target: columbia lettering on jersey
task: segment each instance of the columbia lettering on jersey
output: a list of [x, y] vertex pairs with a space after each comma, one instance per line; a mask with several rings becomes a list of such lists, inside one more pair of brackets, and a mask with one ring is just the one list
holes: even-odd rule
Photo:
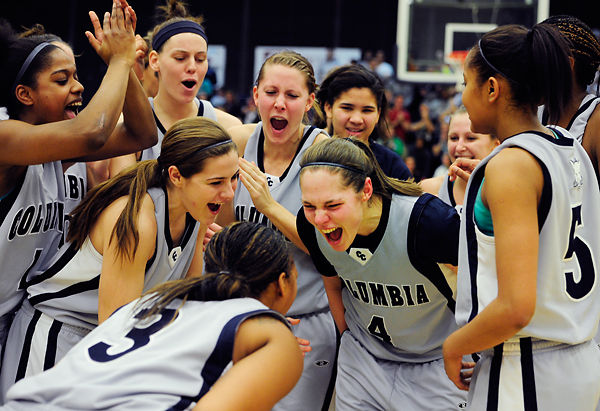
[[[42, 204], [32, 204], [22, 207], [15, 213], [6, 240], [11, 241], [17, 237], [23, 237], [29, 235], [33, 235], [50, 230], [56, 230], [64, 234], [65, 220], [69, 218], [65, 214], [65, 206], [63, 201], [53, 201]], [[85, 183], [83, 178], [70, 174], [64, 174], [65, 193], [66, 199], [77, 200], [81, 200], [85, 191]]]
[[353, 298], [355, 299], [374, 306], [399, 307], [407, 307], [418, 306], [430, 303], [430, 299], [428, 295], [424, 284], [414, 284], [398, 285], [369, 282], [347, 279], [340, 276]]

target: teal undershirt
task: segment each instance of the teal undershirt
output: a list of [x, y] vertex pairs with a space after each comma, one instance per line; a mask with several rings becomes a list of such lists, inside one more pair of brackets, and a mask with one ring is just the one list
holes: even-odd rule
[[[482, 181], [477, 194], [475, 203], [474, 208], [474, 212], [475, 222], [480, 230], [485, 234], [490, 236], [494, 236], [493, 224], [491, 214], [489, 210], [483, 203], [481, 196], [481, 192], [483, 185], [484, 178]], [[559, 137], [555, 131], [551, 127], [549, 130], [551, 131], [555, 139], [558, 139]]]
[[493, 224], [491, 214], [489, 210], [483, 203], [481, 196], [481, 191], [483, 186], [484, 178], [480, 184], [475, 203], [474, 208], [474, 214], [475, 222], [478, 228], [485, 234], [489, 236], [494, 236]]

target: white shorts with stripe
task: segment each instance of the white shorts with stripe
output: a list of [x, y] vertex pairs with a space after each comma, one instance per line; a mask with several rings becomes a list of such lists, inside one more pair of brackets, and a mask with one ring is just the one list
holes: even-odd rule
[[514, 342], [507, 342], [483, 353], [475, 368], [469, 391], [469, 409], [480, 411], [500, 411], [504, 410], [517, 411], [563, 411], [567, 410], [588, 411], [595, 411], [600, 398], [600, 350], [597, 344], [591, 341], [576, 345], [569, 345], [527, 338], [522, 338]]
[[85, 328], [69, 325], [56, 320], [38, 310], [34, 309], [28, 301], [24, 300], [13, 320], [4, 352], [0, 377], [0, 401], [3, 403], [7, 391], [16, 381], [39, 373], [51, 367], [59, 360], [91, 330]]
[[358, 410], [363, 411], [373, 410], [388, 411], [458, 411], [465, 409], [467, 393], [457, 389], [445, 374], [443, 359], [421, 363], [398, 362], [378, 359], [371, 355], [352, 334], [348, 329], [342, 335], [338, 359], [338, 373], [336, 383], [336, 411]]

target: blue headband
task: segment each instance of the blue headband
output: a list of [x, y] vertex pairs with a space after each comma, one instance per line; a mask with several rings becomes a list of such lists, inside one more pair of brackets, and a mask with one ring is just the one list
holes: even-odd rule
[[358, 174], [365, 175], [367, 174], [364, 171], [354, 167], [342, 164], [330, 162], [312, 162], [304, 164], [300, 167], [303, 168], [311, 166], [329, 166], [341, 168], [345, 169]]
[[17, 75], [13, 84], [12, 90], [14, 91], [18, 85], [22, 78], [25, 73], [37, 55], [46, 47], [53, 45], [49, 42], [42, 42], [35, 47], [29, 54], [22, 65]]
[[177, 34], [188, 32], [198, 34], [208, 43], [207, 37], [204, 30], [200, 24], [190, 20], [181, 20], [167, 25], [160, 29], [158, 33], [153, 37], [152, 44], [152, 49], [158, 51], [168, 39]]
[[488, 61], [483, 52], [481, 42], [481, 38], [478, 42], [479, 50], [479, 52], [482, 58], [489, 67], [506, 78], [506, 79], [515, 81], [505, 74], [500, 70], [493, 65], [490, 61]]

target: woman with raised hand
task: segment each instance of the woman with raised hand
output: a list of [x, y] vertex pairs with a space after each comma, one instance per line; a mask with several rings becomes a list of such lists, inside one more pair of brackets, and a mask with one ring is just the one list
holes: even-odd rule
[[[0, 154], [0, 230], [7, 240], [0, 248], [0, 259], [3, 265], [0, 293], [0, 346], [4, 344], [4, 333], [23, 296], [19, 288], [19, 281], [35, 268], [36, 264], [53, 255], [63, 241], [65, 222], [65, 209], [69, 209], [71, 201], [78, 202], [85, 188], [67, 178], [69, 190], [65, 192], [65, 170], [75, 161], [96, 160], [135, 151], [152, 144], [156, 141], [155, 126], [141, 87], [131, 70], [135, 55], [134, 25], [135, 17], [132, 8], [116, 0], [110, 13], [105, 14], [103, 22], [104, 36], [101, 44], [91, 41], [97, 51], [108, 62], [108, 69], [98, 90], [85, 109], [78, 113], [81, 106], [83, 88], [77, 79], [77, 72], [72, 52], [67, 46], [39, 37], [19, 38], [6, 23], [0, 24], [0, 59], [3, 75], [0, 84], [0, 106], [6, 106], [11, 119], [0, 122], [0, 140], [2, 147]], [[125, 121], [116, 125], [122, 109]]]
[[301, 321], [292, 328], [298, 337], [310, 340], [311, 351], [305, 354], [303, 376], [292, 392], [275, 406], [275, 410], [318, 410], [328, 405], [332, 388], [331, 384], [336, 352], [336, 334], [320, 275], [303, 249], [296, 247], [301, 244], [296, 233], [294, 215], [301, 206], [300, 190], [298, 182], [300, 169], [299, 162], [304, 151], [316, 142], [328, 138], [322, 130], [305, 124], [306, 116], [313, 106], [316, 86], [313, 68], [306, 58], [294, 51], [281, 51], [267, 58], [262, 66], [253, 90], [253, 97], [262, 120], [257, 124], [249, 124], [229, 129], [243, 157], [240, 161], [240, 179], [243, 184], [238, 185], [232, 207], [223, 211], [231, 213], [235, 211], [235, 216], [224, 214], [218, 218], [225, 224], [233, 220], [258, 222], [275, 227], [296, 244], [292, 251], [299, 275], [298, 295], [287, 315]]
[[234, 410], [267, 411], [294, 386], [302, 370], [302, 355], [283, 315], [287, 311], [295, 298], [297, 275], [287, 241], [272, 229], [254, 223], [246, 222], [231, 225], [216, 234], [207, 245], [205, 255], [206, 273], [201, 277], [178, 280], [159, 285], [137, 300], [121, 308], [82, 340], [52, 369], [17, 384], [9, 392], [9, 402], [2, 408], [8, 410], [65, 409], [90, 410], [112, 409], [125, 410], [154, 409]]
[[[496, 135], [501, 143], [471, 174], [465, 197], [461, 227], [456, 318], [461, 328], [448, 337], [443, 348], [447, 375], [460, 389], [469, 389], [469, 406], [473, 409], [595, 410], [600, 396], [600, 350], [592, 340], [600, 318], [600, 294], [596, 261], [600, 248], [597, 235], [600, 229], [600, 195], [593, 167], [584, 149], [564, 128], [542, 126], [536, 114], [541, 102], [548, 108], [550, 124], [555, 124], [568, 109], [571, 96], [570, 72], [569, 49], [563, 37], [551, 25], [539, 24], [530, 29], [516, 25], [501, 26], [485, 34], [469, 52], [465, 62], [463, 102], [468, 111], [474, 132]], [[482, 353], [471, 379], [461, 372], [463, 355]]]
[[342, 337], [339, 349], [336, 387], [336, 410], [398, 410], [409, 409], [446, 410], [463, 408], [466, 397], [445, 377], [442, 355], [442, 342], [455, 329], [453, 292], [437, 263], [457, 264], [459, 216], [453, 208], [432, 195], [424, 194], [415, 182], [393, 179], [385, 175], [368, 146], [358, 139], [335, 139], [315, 144], [306, 151], [301, 161], [300, 183], [303, 207], [297, 215], [297, 229], [323, 279], [332, 313]]
[[329, 73], [322, 83], [316, 95], [317, 100], [327, 119], [327, 130], [330, 135], [343, 138], [350, 137], [358, 138], [370, 147], [385, 174], [391, 177], [405, 180], [413, 177], [401, 157], [391, 150], [375, 141], [384, 136], [387, 131], [387, 115], [388, 103], [385, 93], [385, 88], [380, 78], [374, 73], [361, 65], [351, 64], [336, 68]]
[[3, 393], [15, 382], [51, 367], [77, 342], [121, 306], [139, 297], [143, 291], [168, 280], [200, 275], [202, 271], [202, 242], [207, 226], [213, 222], [223, 203], [232, 200], [238, 176], [238, 156], [235, 144], [223, 128], [211, 120], [195, 117], [175, 123], [163, 140], [162, 152], [158, 159], [145, 161], [92, 189], [71, 215], [67, 241], [55, 258], [38, 269], [32, 279], [24, 283], [27, 295], [11, 326], [0, 379]]

